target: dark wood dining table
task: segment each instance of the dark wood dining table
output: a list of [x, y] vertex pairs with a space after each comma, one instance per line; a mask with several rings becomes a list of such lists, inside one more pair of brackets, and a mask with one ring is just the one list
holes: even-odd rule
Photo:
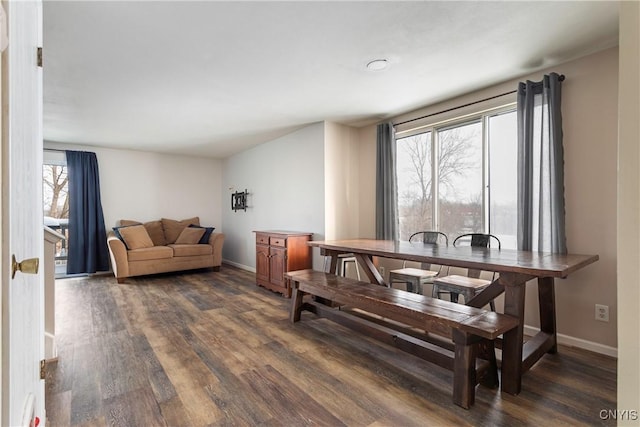
[[[353, 253], [371, 283], [386, 286], [384, 279], [374, 264], [373, 257], [378, 257], [411, 261], [455, 267], [476, 269], [499, 273], [494, 281], [480, 293], [466, 303], [470, 306], [481, 308], [504, 292], [504, 313], [519, 318], [519, 327], [504, 334], [502, 342], [502, 363], [501, 368], [502, 390], [510, 394], [517, 394], [521, 391], [522, 375], [546, 353], [555, 353], [557, 349], [554, 278], [565, 278], [574, 272], [598, 260], [598, 255], [554, 254], [503, 249], [468, 247], [458, 247], [373, 239], [353, 239], [329, 241], [310, 241], [309, 245], [320, 248], [323, 254], [331, 257], [330, 272], [336, 273], [339, 254]], [[540, 320], [540, 331], [525, 342], [524, 337], [525, 285], [533, 279], [537, 279]]]

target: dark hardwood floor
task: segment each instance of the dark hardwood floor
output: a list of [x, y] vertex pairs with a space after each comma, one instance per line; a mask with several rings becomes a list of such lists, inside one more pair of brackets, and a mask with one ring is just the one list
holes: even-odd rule
[[288, 320], [289, 300], [255, 285], [255, 275], [223, 264], [220, 272], [207, 271], [132, 279], [119, 286], [111, 276], [56, 281], [56, 333], [59, 361], [48, 365], [46, 385], [47, 421], [53, 426], [163, 426], [247, 425], [300, 426], [305, 425], [348, 426], [479, 425], [487, 426], [550, 425], [612, 425], [616, 422], [600, 420], [600, 411], [616, 408], [616, 359], [562, 346], [558, 354], [545, 356], [524, 376], [522, 393], [516, 397], [478, 386], [475, 405], [467, 411], [451, 403], [452, 373], [407, 354], [364, 337], [327, 320], [305, 313], [301, 322], [292, 325]]

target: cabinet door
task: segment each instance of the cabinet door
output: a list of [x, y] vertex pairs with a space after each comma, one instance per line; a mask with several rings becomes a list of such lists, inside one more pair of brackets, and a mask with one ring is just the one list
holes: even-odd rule
[[284, 276], [286, 269], [286, 264], [287, 250], [284, 248], [274, 247], [270, 247], [270, 275], [269, 279], [271, 283], [277, 286], [281, 287], [285, 287]]
[[269, 282], [270, 271], [270, 267], [269, 246], [257, 244], [256, 247], [256, 279], [261, 280], [265, 282]]

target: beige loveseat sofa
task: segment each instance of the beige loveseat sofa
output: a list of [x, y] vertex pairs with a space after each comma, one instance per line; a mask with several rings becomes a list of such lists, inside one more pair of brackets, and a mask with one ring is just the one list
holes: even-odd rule
[[136, 276], [211, 267], [217, 272], [221, 265], [224, 234], [213, 232], [213, 228], [200, 227], [199, 218], [196, 217], [179, 221], [164, 218], [160, 220], [143, 223], [129, 220], [119, 220], [120, 225], [108, 233], [107, 239], [113, 271], [119, 283], [123, 283], [125, 278]]

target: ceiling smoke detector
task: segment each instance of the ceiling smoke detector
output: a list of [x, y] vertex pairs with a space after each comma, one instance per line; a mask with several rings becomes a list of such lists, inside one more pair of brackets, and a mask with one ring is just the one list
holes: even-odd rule
[[388, 60], [384, 59], [377, 59], [370, 61], [366, 66], [369, 71], [381, 71], [387, 68], [389, 64]]

